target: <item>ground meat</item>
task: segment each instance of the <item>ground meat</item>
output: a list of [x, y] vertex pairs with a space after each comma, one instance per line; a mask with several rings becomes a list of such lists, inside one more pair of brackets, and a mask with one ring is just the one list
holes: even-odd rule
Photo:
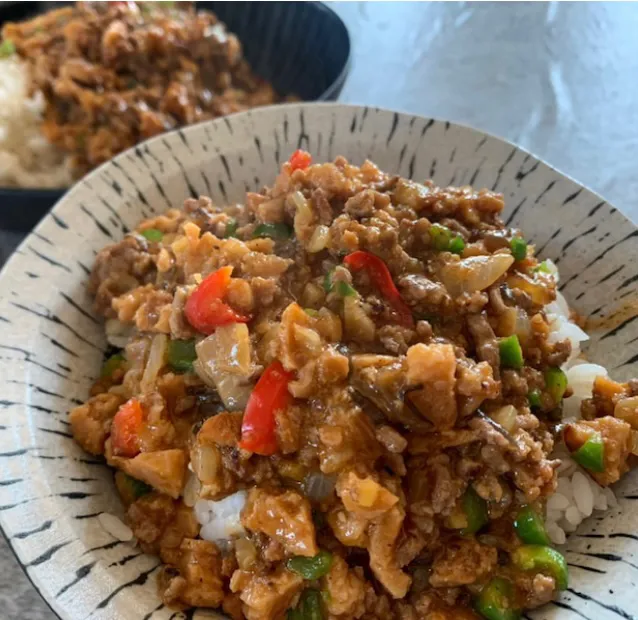
[[275, 420], [277, 440], [283, 454], [288, 454], [296, 452], [301, 447], [301, 435], [303, 420], [303, 411], [300, 407], [289, 407], [285, 410], [278, 410], [275, 414]]
[[499, 345], [492, 328], [489, 323], [485, 314], [471, 315], [467, 318], [468, 327], [473, 338], [478, 358], [489, 363], [492, 368], [495, 378], [499, 378], [500, 364], [500, 360]]
[[360, 618], [365, 611], [364, 599], [365, 595], [365, 582], [356, 572], [350, 569], [345, 561], [337, 555], [333, 561], [330, 571], [323, 579], [324, 588], [328, 594], [326, 607], [328, 612], [332, 616], [347, 618]]
[[511, 398], [520, 397], [524, 397], [526, 398], [530, 390], [525, 377], [515, 370], [509, 369], [503, 369], [501, 375], [501, 382], [503, 395]]
[[426, 315], [439, 314], [444, 313], [450, 310], [452, 306], [452, 300], [444, 286], [439, 282], [434, 281], [423, 275], [415, 274], [411, 274], [400, 279], [398, 283], [400, 290], [405, 301], [417, 311]]
[[140, 141], [173, 128], [261, 105], [266, 105], [280, 100], [271, 86], [253, 74], [242, 56], [241, 44], [211, 12], [195, 11], [190, 1], [176, 6], [79, 2], [73, 6], [49, 11], [21, 24], [7, 23], [2, 30], [3, 39], [12, 41], [21, 57], [32, 70], [35, 88], [42, 91], [46, 106], [43, 130], [48, 140], [73, 156], [74, 173], [80, 175]]
[[231, 580], [230, 587], [232, 591], [240, 593], [240, 598], [243, 603], [243, 612], [247, 620], [275, 620], [281, 617], [290, 605], [294, 597], [303, 588], [303, 581], [301, 577], [283, 568], [279, 568], [273, 573], [263, 575], [247, 573], [243, 571], [236, 571]]
[[[472, 617], [472, 600], [494, 574], [513, 581], [521, 608], [538, 606], [553, 597], [557, 583], [539, 570], [516, 571], [510, 555], [520, 545], [511, 523], [526, 503], [542, 509], [556, 487], [558, 460], [551, 459], [559, 411], [546, 379], [549, 368], [561, 365], [570, 353], [568, 344], [549, 342], [552, 328], [542, 307], [556, 297], [556, 278], [540, 271], [530, 245], [525, 261], [514, 261], [508, 244], [514, 233], [499, 220], [502, 198], [488, 191], [436, 187], [385, 174], [369, 161], [358, 168], [344, 160], [304, 167], [305, 153], [297, 153], [269, 188], [248, 195], [244, 205], [215, 206], [209, 198], [189, 199], [184, 209], [141, 222], [135, 234], [99, 255], [93, 277], [105, 313], [121, 320], [108, 322], [109, 337], [126, 346], [125, 361], [96, 384], [94, 393], [107, 392], [70, 414], [73, 432], [87, 449], [106, 453], [142, 549], [159, 553], [164, 564], [162, 594], [166, 604], [220, 607], [233, 618], [280, 620], [305, 599], [304, 588], [325, 590], [324, 613], [334, 620], [464, 620]], [[638, 426], [634, 397], [638, 387], [598, 377], [583, 409], [591, 420], [568, 424], [565, 439], [573, 452], [597, 431], [604, 441], [605, 473], [592, 475], [603, 485], [617, 480], [630, 466], [631, 426]], [[244, 504], [239, 518], [245, 532], [220, 555], [214, 547], [195, 545], [200, 525], [179, 497]], [[125, 423], [135, 457], [107, 437], [120, 402], [132, 397], [141, 405], [143, 419]], [[212, 323], [197, 333], [185, 315], [186, 304], [193, 310], [210, 285], [201, 283], [223, 266], [232, 267], [232, 275], [198, 310]], [[333, 554], [329, 574], [307, 582], [287, 567], [291, 556], [315, 557], [319, 550]], [[487, 524], [475, 535], [460, 535], [467, 523], [466, 502], [475, 495], [487, 503]], [[499, 340], [519, 331], [523, 358], [521, 368], [501, 368]], [[179, 87], [171, 87], [162, 114], [187, 118]], [[460, 255], [448, 251], [433, 237], [446, 229], [466, 242]], [[153, 486], [154, 491], [136, 501], [132, 476]], [[257, 225], [276, 224], [281, 235], [259, 236]], [[140, 234], [152, 227], [164, 233], [162, 240], [147, 242]], [[120, 25], [108, 30], [109, 42], [126, 42]], [[86, 66], [68, 66], [75, 76], [86, 75]], [[529, 402], [537, 390], [541, 406]]]
[[164, 532], [176, 514], [176, 503], [168, 496], [156, 493], [151, 493], [141, 497], [128, 508], [127, 514], [128, 522], [136, 537], [146, 551], [154, 550]]
[[548, 347], [545, 356], [546, 363], [550, 366], [560, 367], [566, 362], [570, 355], [572, 349], [570, 340], [562, 340]]
[[556, 586], [555, 581], [551, 576], [540, 574], [531, 575], [527, 574], [519, 574], [516, 578], [516, 585], [520, 591], [524, 593], [524, 602], [525, 608], [534, 609], [543, 605], [551, 601], [554, 597]]
[[160, 491], [175, 499], [179, 497], [183, 490], [187, 464], [187, 460], [185, 452], [179, 449], [172, 449], [141, 453], [130, 460], [125, 460], [121, 465], [122, 470], [135, 478], [143, 481]]
[[453, 587], [471, 584], [482, 580], [493, 571], [497, 563], [497, 550], [493, 547], [482, 545], [475, 540], [469, 539], [456, 539], [447, 543], [435, 557], [430, 578], [430, 584], [434, 587]]
[[160, 577], [160, 589], [163, 589], [163, 600], [165, 604], [170, 605], [180, 604], [197, 607], [201, 606], [214, 607], [219, 606], [224, 597], [224, 593], [221, 573], [222, 561], [220, 552], [213, 542], [196, 539], [183, 539], [179, 549], [179, 562], [177, 566], [178, 574], [174, 573], [170, 567], [165, 569], [163, 577]]
[[235, 447], [240, 439], [242, 418], [243, 416], [241, 412], [224, 412], [210, 418], [203, 423], [199, 431], [197, 438], [198, 443], [207, 446], [215, 446]]
[[311, 515], [310, 502], [294, 491], [286, 491], [282, 493], [272, 493], [258, 488], [250, 490], [246, 506], [242, 514], [242, 525], [253, 532], [262, 532], [282, 544], [286, 551], [292, 555], [313, 556], [317, 554], [318, 550], [315, 538], [315, 530]]
[[155, 272], [155, 264], [141, 239], [128, 235], [121, 242], [107, 247], [100, 252], [96, 258], [90, 279], [89, 288], [95, 297], [95, 308], [98, 313], [111, 318], [116, 315], [112, 308], [112, 300], [154, 278]]
[[455, 385], [456, 361], [453, 346], [445, 344], [434, 344], [428, 345], [418, 344], [411, 347], [407, 353], [407, 380], [409, 384], [419, 386], [419, 388], [408, 393], [408, 397], [420, 413], [438, 429], [443, 430], [454, 427], [457, 416], [457, 405], [454, 391]]
[[320, 443], [319, 450], [320, 466], [323, 473], [330, 474], [357, 465], [373, 464], [382, 452], [381, 447], [374, 434], [374, 428], [368, 417], [355, 407], [347, 395], [342, 394], [339, 398], [334, 400], [334, 406], [330, 407], [325, 424], [319, 427], [318, 431]]
[[368, 549], [370, 556], [370, 567], [377, 578], [394, 598], [401, 598], [405, 596], [411, 584], [411, 578], [401, 570], [396, 555], [396, 543], [406, 514], [401, 507], [394, 506], [371, 524], [370, 528]]
[[311, 199], [313, 207], [317, 214], [320, 224], [327, 225], [331, 224], [334, 216], [332, 207], [323, 189], [317, 188], [312, 193]]
[[84, 404], [72, 410], [69, 415], [69, 419], [73, 436], [83, 449], [92, 454], [99, 455], [104, 454], [105, 442], [110, 432], [111, 422], [123, 400], [118, 394], [104, 393], [91, 398]]

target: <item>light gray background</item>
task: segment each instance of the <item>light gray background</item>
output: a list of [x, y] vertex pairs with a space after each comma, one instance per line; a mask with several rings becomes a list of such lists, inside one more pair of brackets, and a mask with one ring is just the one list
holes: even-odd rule
[[[330, 5], [342, 16], [350, 30], [353, 44], [352, 70], [340, 99], [345, 102], [375, 105], [463, 123], [514, 141], [605, 197], [638, 222], [638, 175], [635, 170], [638, 141], [638, 6], [634, 3], [467, 3], [337, 2]], [[0, 619], [41, 620], [55, 618], [21, 571], [4, 541], [0, 539]], [[4, 261], [19, 241], [20, 235], [0, 231], [0, 262]]]

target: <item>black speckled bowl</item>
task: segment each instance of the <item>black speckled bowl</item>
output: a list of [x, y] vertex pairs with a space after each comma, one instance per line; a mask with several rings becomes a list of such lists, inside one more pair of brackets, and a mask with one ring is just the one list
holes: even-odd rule
[[[245, 55], [257, 74], [271, 82], [280, 93], [292, 93], [307, 101], [335, 101], [342, 90], [349, 69], [350, 53], [350, 39], [346, 26], [334, 12], [321, 2], [213, 2], [196, 2], [197, 8], [212, 10], [242, 42]], [[67, 190], [0, 188], [0, 228], [28, 232]], [[50, 3], [40, 2], [26, 3], [22, 2], [0, 7], [0, 26], [6, 21], [25, 19], [48, 8]]]
[[[34, 585], [62, 620], [210, 620], [221, 616], [202, 610], [182, 615], [162, 605], [157, 595], [158, 558], [143, 554], [133, 543], [120, 541], [100, 525], [102, 512], [123, 516], [110, 471], [71, 440], [67, 411], [86, 399], [107, 347], [102, 324], [95, 316], [86, 284], [97, 252], [135, 228], [140, 219], [155, 216], [193, 196], [209, 195], [216, 204], [244, 203], [245, 193], [272, 183], [281, 165], [296, 148], [306, 148], [319, 163], [343, 155], [357, 165], [370, 158], [383, 170], [420, 181], [430, 178], [438, 185], [486, 187], [503, 194], [507, 207], [502, 215], [508, 226], [521, 230], [543, 258], [551, 258], [560, 268], [560, 290], [579, 315], [593, 319], [585, 354], [590, 361], [607, 367], [615, 379], [626, 380], [638, 373], [638, 322], [634, 308], [638, 295], [638, 229], [605, 200], [511, 143], [453, 123], [371, 108], [330, 103], [305, 103], [266, 107], [204, 123], [149, 140], [143, 146], [121, 154], [74, 185], [8, 261], [0, 277], [0, 527]], [[638, 469], [614, 486], [618, 503], [606, 512], [596, 510], [561, 547], [570, 566], [570, 586], [555, 603], [524, 616], [536, 620], [636, 620], [638, 609]]]

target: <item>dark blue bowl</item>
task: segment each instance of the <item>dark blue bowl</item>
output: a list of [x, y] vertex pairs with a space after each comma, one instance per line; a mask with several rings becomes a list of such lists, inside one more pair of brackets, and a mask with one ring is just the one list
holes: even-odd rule
[[[257, 74], [269, 81], [280, 94], [293, 94], [307, 101], [323, 101], [336, 100], [342, 90], [349, 69], [350, 57], [350, 38], [346, 27], [340, 18], [327, 6], [320, 2], [196, 2], [197, 8], [213, 11], [242, 42], [245, 56]], [[28, 231], [40, 220], [66, 191], [60, 190], [0, 188], [0, 228], [23, 231]], [[10, 4], [0, 10], [0, 25], [5, 21], [24, 19], [49, 8], [45, 2]]]

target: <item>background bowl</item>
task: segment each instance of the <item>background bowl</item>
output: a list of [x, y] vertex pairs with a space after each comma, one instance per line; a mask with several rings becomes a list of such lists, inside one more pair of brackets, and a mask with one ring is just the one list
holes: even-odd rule
[[[350, 41], [346, 26], [332, 10], [320, 2], [195, 2], [197, 8], [213, 11], [242, 42], [245, 56], [257, 74], [272, 83], [280, 94], [295, 94], [305, 101], [323, 101], [336, 100], [342, 89], [349, 69]], [[0, 188], [0, 228], [28, 232], [67, 190]], [[38, 13], [68, 3], [22, 2], [0, 6], [0, 23], [26, 19]]]
[[[109, 470], [100, 461], [84, 453], [70, 437], [66, 411], [86, 398], [93, 378], [98, 376], [106, 344], [101, 323], [94, 317], [85, 284], [96, 252], [134, 227], [139, 219], [181, 204], [186, 197], [208, 194], [218, 203], [232, 203], [273, 180], [281, 165], [297, 147], [307, 148], [319, 162], [343, 154], [358, 165], [369, 157], [385, 170], [419, 180], [433, 178], [436, 183], [485, 187], [504, 193], [507, 206], [504, 217], [508, 225], [521, 228], [543, 257], [551, 257], [561, 269], [561, 291], [581, 314], [597, 319], [587, 353], [592, 361], [606, 365], [617, 379], [637, 374], [638, 334], [635, 306], [638, 295], [638, 231], [623, 215], [596, 195], [519, 148], [501, 140], [456, 124], [376, 109], [334, 104], [294, 104], [257, 109], [155, 138], [140, 148], [123, 153], [76, 184], [20, 247], [0, 275], [0, 394], [0, 523], [11, 546], [33, 583], [63, 620], [129, 620], [133, 618], [164, 620], [176, 617], [158, 601], [155, 579], [159, 567], [157, 558], [145, 555], [129, 543], [120, 543], [100, 527], [98, 516], [103, 511], [122, 514]], [[638, 540], [634, 511], [638, 490], [638, 472], [634, 471], [615, 488], [620, 506], [588, 519], [568, 541], [565, 554], [571, 567], [570, 586], [560, 600], [528, 616], [537, 619], [635, 619]], [[194, 618], [210, 617], [210, 612], [195, 612]]]

